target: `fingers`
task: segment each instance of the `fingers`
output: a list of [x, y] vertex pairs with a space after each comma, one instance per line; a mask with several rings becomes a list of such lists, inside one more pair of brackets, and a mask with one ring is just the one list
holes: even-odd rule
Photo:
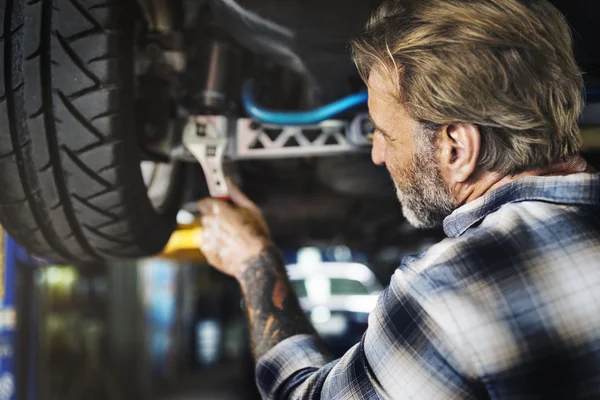
[[[233, 207], [225, 201], [213, 198], [206, 198], [199, 201], [197, 206], [202, 215], [216, 215], [222, 213], [227, 213], [233, 210]], [[230, 191], [231, 201], [237, 206], [250, 211], [255, 214], [260, 214], [260, 210], [257, 205], [248, 198], [228, 177], [227, 182]]]
[[215, 214], [215, 212], [217, 208], [217, 200], [210, 198], [206, 198], [197, 202], [197, 206], [199, 211], [202, 215], [208, 215]]
[[197, 244], [209, 263], [210, 264], [216, 267], [221, 267], [221, 256], [220, 252], [223, 246], [220, 230], [216, 218], [212, 216], [206, 216], [202, 218], [203, 231], [201, 237], [197, 239]]
[[219, 246], [216, 240], [208, 235], [204, 235], [200, 249], [206, 258], [209, 264], [215, 267], [220, 267], [221, 262], [221, 258], [219, 252]]
[[217, 215], [221, 214], [226, 213], [232, 210], [232, 206], [225, 201], [213, 198], [206, 198], [201, 200], [197, 202], [198, 209], [202, 215]]
[[252, 211], [257, 211], [259, 210], [256, 204], [249, 199], [228, 177], [227, 179], [227, 183], [229, 190], [230, 196], [233, 203], [240, 207], [248, 209]]
[[269, 242], [268, 230], [265, 226], [264, 220], [247, 208], [239, 207], [214, 199], [206, 199], [199, 202], [198, 207], [203, 213], [201, 218], [202, 236], [194, 239], [210, 264], [220, 271], [232, 276], [237, 274], [239, 268], [243, 268], [245, 261], [259, 254], [265, 243]]

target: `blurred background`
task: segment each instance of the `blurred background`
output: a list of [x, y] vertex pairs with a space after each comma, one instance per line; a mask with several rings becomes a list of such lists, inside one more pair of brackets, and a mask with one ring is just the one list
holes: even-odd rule
[[[121, 263], [78, 266], [49, 264], [42, 260], [30, 257], [11, 240], [5, 236], [4, 251], [4, 291], [2, 295], [0, 351], [0, 399], [4, 390], [14, 390], [17, 399], [62, 400], [89, 399], [97, 400], [141, 399], [259, 399], [254, 383], [254, 368], [250, 349], [243, 302], [236, 281], [212, 269], [201, 260], [179, 261], [167, 258], [152, 258], [133, 263]], [[373, 309], [379, 293], [404, 254], [421, 250], [434, 240], [433, 233], [409, 246], [395, 247], [376, 255], [342, 245], [283, 250], [288, 271], [303, 308], [320, 334], [338, 357], [358, 342], [368, 325], [368, 313]]]
[[[72, 262], [55, 263], [32, 256], [0, 232], [0, 400], [117, 400], [258, 399], [243, 304], [237, 282], [211, 269], [193, 244], [199, 229], [194, 202], [208, 193], [204, 171], [182, 142], [184, 127], [191, 125], [198, 137], [208, 128], [193, 117], [229, 119], [224, 169], [263, 210], [306, 314], [337, 357], [359, 341], [368, 325], [368, 314], [405, 254], [419, 253], [444, 237], [440, 230], [414, 230], [403, 217], [388, 172], [370, 162], [370, 126], [366, 112], [364, 86], [350, 58], [348, 40], [359, 33], [380, 0], [150, 0], [95, 2], [56, 0], [31, 1], [7, 0], [0, 2], [3, 30], [1, 54], [0, 117], [0, 221], [19, 243], [38, 254], [57, 255]], [[576, 59], [585, 72], [587, 106], [580, 120], [586, 159], [600, 168], [600, 65], [598, 0], [551, 0], [568, 18], [573, 30]], [[309, 125], [289, 122], [287, 111], [313, 113], [322, 106], [340, 105], [340, 100], [346, 107]], [[40, 28], [49, 30], [41, 59], [54, 74], [41, 80], [39, 70], [31, 67], [40, 55], [37, 46]], [[247, 106], [254, 87], [257, 103], [287, 118], [257, 123], [257, 105]], [[28, 115], [9, 115], [4, 89], [12, 84], [18, 98]], [[177, 229], [160, 257], [136, 258], [159, 252], [173, 231], [177, 214]], [[58, 98], [39, 106], [39, 90]], [[19, 136], [24, 125], [33, 132], [27, 140]], [[355, 111], [346, 100], [362, 98]], [[118, 262], [89, 261], [122, 258], [137, 260]], [[41, 126], [53, 119], [53, 133]]]

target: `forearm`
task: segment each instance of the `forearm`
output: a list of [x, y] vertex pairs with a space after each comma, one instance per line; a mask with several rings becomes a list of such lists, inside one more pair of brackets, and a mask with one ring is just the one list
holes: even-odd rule
[[275, 246], [268, 246], [256, 257], [249, 261], [247, 266], [237, 278], [240, 284], [245, 301], [249, 323], [252, 347], [254, 356], [258, 360], [273, 347], [282, 341], [292, 336], [300, 334], [316, 334], [313, 327], [301, 308], [297, 296], [293, 291], [280, 254]]

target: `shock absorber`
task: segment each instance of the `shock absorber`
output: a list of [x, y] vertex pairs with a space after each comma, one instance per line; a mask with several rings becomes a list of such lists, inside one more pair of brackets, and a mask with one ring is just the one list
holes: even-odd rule
[[189, 80], [188, 94], [185, 105], [189, 114], [188, 122], [183, 132], [182, 143], [200, 164], [204, 173], [210, 196], [227, 199], [229, 193], [223, 169], [223, 159], [228, 142], [229, 121], [228, 117], [231, 113], [235, 97], [239, 97], [239, 92], [241, 84], [241, 63], [243, 54], [240, 48], [227, 39], [224, 35], [220, 35], [213, 29], [205, 29], [202, 43], [192, 54], [189, 60], [188, 68]]
[[191, 115], [215, 115], [226, 114], [230, 109], [233, 101], [241, 85], [242, 50], [225, 37], [209, 30], [202, 43], [192, 57], [188, 69], [190, 85], [186, 105]]

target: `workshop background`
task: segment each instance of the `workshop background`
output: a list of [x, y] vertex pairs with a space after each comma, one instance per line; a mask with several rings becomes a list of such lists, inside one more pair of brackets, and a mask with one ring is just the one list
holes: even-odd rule
[[[186, 201], [177, 217], [178, 227], [161, 256], [134, 261], [58, 264], [30, 255], [0, 229], [0, 400], [187, 400], [196, 399], [235, 400], [258, 399], [242, 298], [236, 281], [210, 268], [195, 246], [194, 236], [201, 232], [196, 215], [186, 208], [207, 191], [188, 185], [181, 195]], [[262, 207], [277, 244], [281, 246], [293, 285], [310, 320], [338, 356], [359, 341], [368, 324], [368, 313], [404, 256], [424, 250], [444, 237], [440, 230], [415, 230], [403, 218], [386, 170], [372, 166], [367, 151], [320, 158], [307, 155], [297, 141], [288, 147], [266, 149], [294, 153], [296, 158], [237, 160], [231, 174], [242, 182], [245, 192]], [[363, 88], [349, 57], [346, 30], [358, 32], [376, 0], [354, 2], [366, 8], [361, 14], [345, 0], [315, 1], [310, 8], [299, 6], [307, 1], [287, 0], [287, 9], [270, 7], [281, 0], [248, 0], [244, 1], [297, 32], [299, 39], [289, 45], [313, 74], [312, 84], [322, 90], [318, 93], [303, 93], [297, 73], [256, 56], [248, 65], [259, 64], [260, 75], [271, 87], [287, 89], [258, 97], [267, 106], [284, 104], [289, 111], [328, 103]], [[588, 107], [582, 121], [585, 157], [600, 169], [600, 67], [596, 17], [578, 10], [582, 4], [595, 5], [598, 0], [552, 0], [564, 11], [573, 27], [578, 60], [586, 69]], [[163, 153], [154, 136], [158, 127], [182, 109], [173, 110], [164, 89], [171, 83], [161, 81], [165, 66], [159, 63], [156, 72], [148, 67], [156, 52], [178, 66], [176, 35], [166, 41], [151, 39], [137, 66], [152, 83], [144, 127], [146, 164], [161, 163], [161, 156], [180, 156], [179, 163], [186, 163], [186, 182], [203, 182], [204, 174], [194, 158], [190, 164], [182, 152]], [[230, 42], [217, 35], [211, 36], [195, 25], [185, 34], [206, 35], [211, 48], [193, 53], [187, 64], [194, 73], [209, 68], [206, 59], [228, 59]], [[92, 166], [106, 174], [76, 186], [85, 189], [106, 181], [113, 173], [103, 152], [88, 165], [74, 165], [93, 176]], [[79, 12], [81, 26], [65, 26], [80, 29], [73, 37], [84, 38], [92, 16], [107, 11], [99, 6], [83, 12], [75, 0], [59, 2]], [[240, 66], [237, 61], [223, 64], [228, 67], [209, 71], [207, 82], [227, 86], [234, 84], [225, 73]], [[249, 45], [269, 48], [268, 37], [246, 38], [244, 32], [234, 32], [240, 40], [256, 41]], [[92, 205], [87, 215], [113, 216], [115, 210]], [[17, 203], [0, 187], [2, 206], [9, 210]], [[11, 154], [0, 156], [0, 167], [17, 169]], [[74, 124], [82, 123], [95, 133], [111, 124], [95, 127], [80, 114]], [[4, 26], [4, 39], [23, 28], [17, 22]], [[268, 153], [260, 140], [245, 150]], [[101, 238], [99, 243], [120, 249], [123, 244]], [[44, 0], [27, 2], [30, 10], [50, 3]], [[0, 2], [2, 12], [7, 4], [26, 4], [18, 0]], [[6, 221], [20, 218], [27, 222], [28, 216], [10, 214]], [[204, 82], [187, 82], [191, 87], [205, 89]], [[101, 124], [110, 113], [103, 111], [95, 122]], [[74, 58], [74, 52], [57, 53], [66, 60]], [[283, 128], [263, 132], [277, 137]], [[0, 47], [10, 52], [9, 40], [4, 40]], [[179, 19], [197, 22], [191, 13]], [[226, 93], [239, 97], [239, 86]], [[223, 0], [235, 12], [237, 3]], [[316, 132], [314, 128], [301, 133], [307, 137]], [[23, 234], [24, 243], [34, 234]], [[45, 30], [51, 26], [36, 20]], [[93, 75], [88, 70], [81, 82]], [[15, 11], [15, 20], [24, 16]], [[103, 205], [109, 207], [110, 195]]]
[[[28, 255], [4, 235], [2, 273], [0, 325], [0, 398], [52, 400], [183, 399], [259, 399], [254, 383], [253, 365], [242, 301], [237, 282], [210, 268], [199, 257], [194, 261], [177, 261], [167, 258], [152, 258], [137, 262], [79, 266], [53, 265]], [[418, 251], [432, 242], [433, 237], [423, 238], [410, 248], [390, 248], [373, 263], [364, 252], [343, 246], [321, 248], [311, 247], [284, 252], [292, 280], [307, 314], [336, 354], [340, 355], [359, 340], [367, 326], [367, 314], [374, 306], [378, 294], [404, 253]], [[3, 393], [11, 393], [17, 397], [1, 397]]]

